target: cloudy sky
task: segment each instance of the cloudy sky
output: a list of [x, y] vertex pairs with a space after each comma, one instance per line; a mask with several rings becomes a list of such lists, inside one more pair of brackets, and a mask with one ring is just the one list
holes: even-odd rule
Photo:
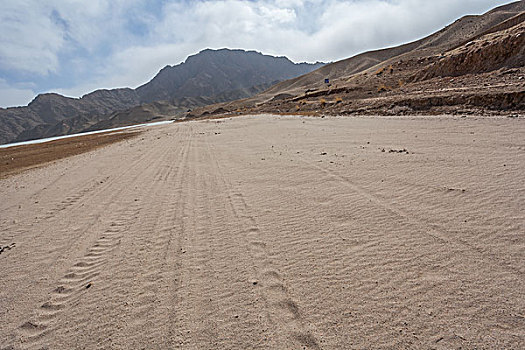
[[480, 14], [496, 6], [511, 2], [503, 0], [326, 0], [197, 0], [0, 0], [0, 107], [25, 105], [38, 93], [54, 91], [73, 97], [78, 97], [97, 88], [135, 87], [149, 80], [165, 65], [174, 65], [184, 61], [187, 56], [206, 48], [238, 48], [254, 50], [273, 55], [286, 56], [296, 62], [334, 61], [351, 56], [366, 50], [390, 46], [414, 40], [438, 30], [465, 14]]

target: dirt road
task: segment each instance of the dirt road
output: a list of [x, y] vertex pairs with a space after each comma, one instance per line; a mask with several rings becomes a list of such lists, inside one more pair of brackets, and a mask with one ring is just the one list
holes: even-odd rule
[[217, 121], [189, 122], [154, 128], [135, 138], [4, 179], [0, 181], [0, 349], [381, 349], [390, 348], [443, 349], [517, 349], [525, 347], [525, 125], [524, 120], [438, 117], [428, 118], [315, 118], [259, 116]]

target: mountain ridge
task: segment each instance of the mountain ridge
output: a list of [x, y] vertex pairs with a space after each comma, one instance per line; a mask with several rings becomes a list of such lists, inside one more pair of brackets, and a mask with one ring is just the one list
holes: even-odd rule
[[[293, 63], [286, 58], [263, 55], [254, 51], [223, 49], [217, 50], [207, 49], [188, 57], [182, 64], [163, 67], [151, 81], [134, 89], [97, 90], [78, 99], [72, 108], [69, 98], [51, 94], [37, 96], [28, 107], [30, 111], [24, 115], [25, 107], [13, 108], [8, 112], [16, 116], [5, 123], [5, 110], [0, 110], [0, 143], [6, 142], [5, 133], [13, 130], [17, 142], [27, 139], [137, 123], [164, 118], [194, 118], [255, 113], [331, 114], [385, 114], [390, 115], [416, 113], [511, 113], [525, 110], [525, 51], [525, 1], [518, 1], [492, 9], [483, 15], [468, 15], [421, 39], [394, 47], [365, 52], [349, 58], [327, 64]], [[294, 69], [277, 69], [268, 64], [268, 60]], [[90, 102], [94, 100], [101, 102], [94, 107]], [[211, 55], [215, 57], [213, 62], [206, 59]], [[228, 65], [234, 58], [237, 65]], [[47, 121], [38, 114], [47, 115]], [[68, 113], [75, 116], [64, 117]]]
[[[275, 83], [313, 70], [323, 64], [295, 63], [284, 57], [265, 55], [259, 52], [227, 49], [205, 49], [196, 54], [189, 56], [182, 64], [165, 66], [147, 83], [135, 88], [99, 89], [86, 94], [79, 98], [73, 98], [54, 93], [39, 94], [26, 106], [0, 109], [0, 143], [28, 140], [90, 130], [99, 125], [109, 125], [103, 121], [114, 118], [116, 113], [127, 113], [131, 109], [142, 115], [142, 119], [150, 119], [155, 116], [146, 116], [141, 110], [147, 110], [151, 113], [158, 112], [165, 117], [164, 113], [181, 113], [188, 109], [208, 103], [222, 102], [247, 97], [261, 91], [261, 86], [266, 88]], [[207, 97], [190, 104], [186, 103], [181, 106], [167, 106], [185, 97]], [[157, 101], [168, 101], [168, 103], [139, 107]], [[129, 121], [145, 122], [136, 116]], [[128, 123], [117, 118], [120, 125]]]
[[[187, 114], [185, 118], [197, 118], [201, 116], [264, 113], [303, 114], [380, 114], [395, 115], [397, 111], [401, 113], [478, 113], [482, 114], [519, 112], [525, 109], [524, 95], [525, 31], [523, 24], [525, 17], [525, 1], [519, 1], [495, 8], [484, 14], [464, 16], [436, 32], [416, 41], [390, 48], [368, 51], [349, 58], [328, 64], [310, 73], [278, 83], [261, 93], [243, 100], [198, 108]], [[453, 66], [462, 67], [453, 73]], [[408, 102], [409, 99], [419, 99], [419, 102]], [[517, 68], [512, 74], [507, 72], [512, 68]], [[456, 75], [462, 79], [448, 79]], [[502, 105], [497, 101], [511, 101]], [[214, 113], [215, 109], [225, 112]]]

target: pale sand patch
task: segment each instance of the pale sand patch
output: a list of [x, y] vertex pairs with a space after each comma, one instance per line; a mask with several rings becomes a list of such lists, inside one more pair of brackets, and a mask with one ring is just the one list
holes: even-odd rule
[[525, 347], [525, 181], [525, 127], [524, 120], [438, 117], [426, 118], [313, 118], [260, 116], [175, 124], [146, 131], [142, 136], [0, 180], [0, 245], [9, 247], [0, 254], [0, 349], [165, 349], [170, 348], [203, 349], [379, 349], [390, 348], [447, 349], [454, 348], [517, 349]]

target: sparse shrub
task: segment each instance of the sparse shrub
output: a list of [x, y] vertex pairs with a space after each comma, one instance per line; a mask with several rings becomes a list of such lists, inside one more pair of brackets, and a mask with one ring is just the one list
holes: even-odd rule
[[342, 97], [337, 97], [335, 100], [336, 104], [341, 103], [342, 103], [343, 100]]
[[381, 76], [383, 73], [385, 69], [383, 66], [382, 68], [378, 69], [375, 73], [376, 76]]
[[321, 107], [325, 107], [327, 103], [326, 99], [322, 98], [319, 100]]
[[401, 87], [402, 87], [406, 84], [405, 81], [404, 81], [400, 79], [399, 81], [398, 79], [398, 86]]
[[301, 107], [299, 106], [301, 105], [296, 105], [296, 111], [299, 111]]

